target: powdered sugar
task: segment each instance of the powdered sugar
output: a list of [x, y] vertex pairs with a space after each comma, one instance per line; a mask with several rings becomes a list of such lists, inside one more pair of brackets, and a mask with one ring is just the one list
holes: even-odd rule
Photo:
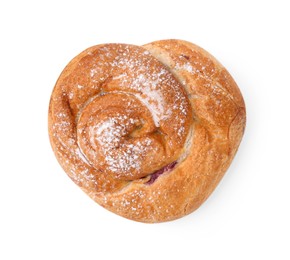
[[149, 138], [142, 141], [143, 142], [139, 141], [133, 144], [129, 142], [124, 142], [124, 137], [127, 133], [128, 126], [134, 124], [135, 120], [124, 115], [115, 115], [117, 116], [111, 117], [104, 121], [89, 128], [90, 143], [94, 149], [98, 149], [104, 157], [105, 163], [110, 171], [117, 173], [121, 173], [128, 172], [131, 170], [140, 170], [140, 156], [143, 156], [146, 151], [147, 147], [150, 147], [151, 141]]

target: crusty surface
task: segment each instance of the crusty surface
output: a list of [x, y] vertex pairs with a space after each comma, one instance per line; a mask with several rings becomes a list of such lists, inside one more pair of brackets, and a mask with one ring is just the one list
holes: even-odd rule
[[[213, 56], [194, 44], [179, 40], [163, 40], [140, 46], [121, 44], [105, 44], [92, 47], [81, 53], [70, 62], [60, 76], [52, 93], [49, 110], [49, 134], [52, 147], [59, 162], [70, 178], [98, 203], [109, 210], [129, 219], [151, 223], [168, 221], [179, 218], [197, 209], [208, 197], [215, 188], [229, 166], [237, 150], [244, 131], [246, 118], [245, 107], [242, 96], [234, 80], [226, 70]], [[161, 169], [168, 169], [157, 178], [152, 178]]]

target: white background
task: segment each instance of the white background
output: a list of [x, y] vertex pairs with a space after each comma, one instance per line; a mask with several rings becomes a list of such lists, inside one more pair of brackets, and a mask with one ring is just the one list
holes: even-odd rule
[[[289, 88], [290, 60], [290, 9], [286, 1], [279, 0], [271, 1], [199, 1], [171, 0], [163, 1], [109, 1], [44, 1], [1, 1], [0, 6], [0, 79], [1, 153], [0, 175], [0, 259], [208, 259], [290, 259], [290, 170], [289, 166], [290, 156], [289, 120], [290, 108]], [[127, 220], [108, 212], [92, 201], [70, 181], [57, 162], [50, 147], [47, 130], [47, 114], [50, 95], [56, 80], [67, 62], [84, 49], [95, 44], [113, 42], [140, 44], [166, 38], [178, 38], [193, 42], [203, 47], [219, 59], [235, 78], [245, 98], [248, 118], [245, 135], [236, 157], [224, 178], [210, 198], [194, 213], [179, 220], [167, 223], [150, 225]]]

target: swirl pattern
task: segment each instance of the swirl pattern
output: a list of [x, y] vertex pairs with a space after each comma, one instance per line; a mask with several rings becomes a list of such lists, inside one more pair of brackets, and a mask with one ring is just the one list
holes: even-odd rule
[[[210, 172], [211, 176], [215, 174], [218, 181], [235, 153], [241, 138], [244, 123], [240, 123], [244, 116], [244, 105], [238, 89], [232, 80], [233, 87], [219, 79], [213, 86], [213, 75], [218, 65], [209, 58], [205, 61], [193, 59], [194, 51], [183, 42], [174, 40], [156, 42], [142, 47], [124, 44], [107, 44], [91, 47], [80, 54], [69, 63], [58, 80], [51, 97], [49, 113], [49, 129], [51, 144], [59, 162], [72, 180], [97, 202], [113, 212], [131, 219], [146, 222], [157, 222], [171, 220], [187, 214], [197, 207], [193, 202], [196, 198], [193, 191], [200, 176]], [[195, 163], [209, 164], [208, 158], [213, 159], [212, 154], [200, 159], [195, 151], [203, 152], [203, 145], [199, 142], [201, 133], [213, 137], [204, 131], [211, 132], [214, 127], [215, 134], [224, 138], [226, 128], [227, 140], [219, 143], [211, 142], [212, 148], [207, 151], [213, 153], [219, 163], [210, 163], [217, 168], [204, 171], [201, 166], [200, 171], [188, 169]], [[238, 122], [238, 135], [234, 134], [234, 147], [230, 148], [231, 138], [230, 125], [234, 125], [236, 118], [240, 118]], [[208, 98], [207, 94], [197, 89], [204, 88], [205, 83], [210, 85], [212, 98]], [[227, 72], [220, 71], [217, 76], [224, 76], [229, 77]], [[228, 148], [227, 157], [220, 149]], [[207, 97], [196, 101], [198, 95], [202, 97], [203, 93]], [[209, 104], [202, 104], [195, 108], [201, 100]], [[216, 183], [210, 179], [210, 186], [214, 187]], [[204, 54], [199, 50], [200, 58], [205, 58]], [[208, 195], [198, 199], [202, 202]], [[209, 194], [213, 188], [210, 188], [205, 194]], [[218, 105], [216, 96], [220, 96]], [[212, 100], [216, 103], [210, 107]], [[224, 109], [219, 112], [218, 107]], [[203, 109], [210, 110], [204, 113]], [[224, 110], [227, 114], [223, 115]]]

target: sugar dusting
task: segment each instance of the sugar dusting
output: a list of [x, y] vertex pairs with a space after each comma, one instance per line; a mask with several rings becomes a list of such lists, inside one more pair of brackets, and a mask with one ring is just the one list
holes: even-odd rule
[[[127, 172], [133, 169], [138, 170], [140, 167], [140, 160], [138, 160], [141, 154], [143, 154], [150, 147], [151, 141], [150, 139], [145, 140], [145, 142], [138, 142], [134, 145], [130, 143], [125, 143], [121, 142], [123, 138], [127, 133], [126, 128], [129, 124], [134, 124], [135, 120], [124, 115], [117, 115], [109, 118], [105, 121], [98, 124], [90, 127], [89, 134], [90, 138], [90, 142], [95, 149], [101, 149], [105, 157], [105, 161], [110, 171], [115, 172]], [[123, 153], [117, 153], [115, 152], [118, 147]]]
[[[166, 83], [168, 72], [163, 68], [152, 73], [148, 73], [148, 69], [146, 66], [146, 62], [142, 63], [141, 64], [139, 54], [136, 59], [126, 55], [126, 51], [122, 57], [117, 57], [115, 61], [112, 64], [113, 67], [120, 67], [129, 72], [114, 76], [113, 80], [118, 78], [120, 87], [128, 87], [129, 90], [133, 90], [134, 95], [146, 106], [151, 113], [155, 124], [158, 128], [160, 125], [160, 121], [169, 118], [171, 114], [171, 109], [165, 109], [164, 91], [160, 90], [160, 85]], [[129, 79], [128, 74], [136, 75], [133, 80]], [[146, 56], [150, 53], [146, 51], [142, 54]]]

